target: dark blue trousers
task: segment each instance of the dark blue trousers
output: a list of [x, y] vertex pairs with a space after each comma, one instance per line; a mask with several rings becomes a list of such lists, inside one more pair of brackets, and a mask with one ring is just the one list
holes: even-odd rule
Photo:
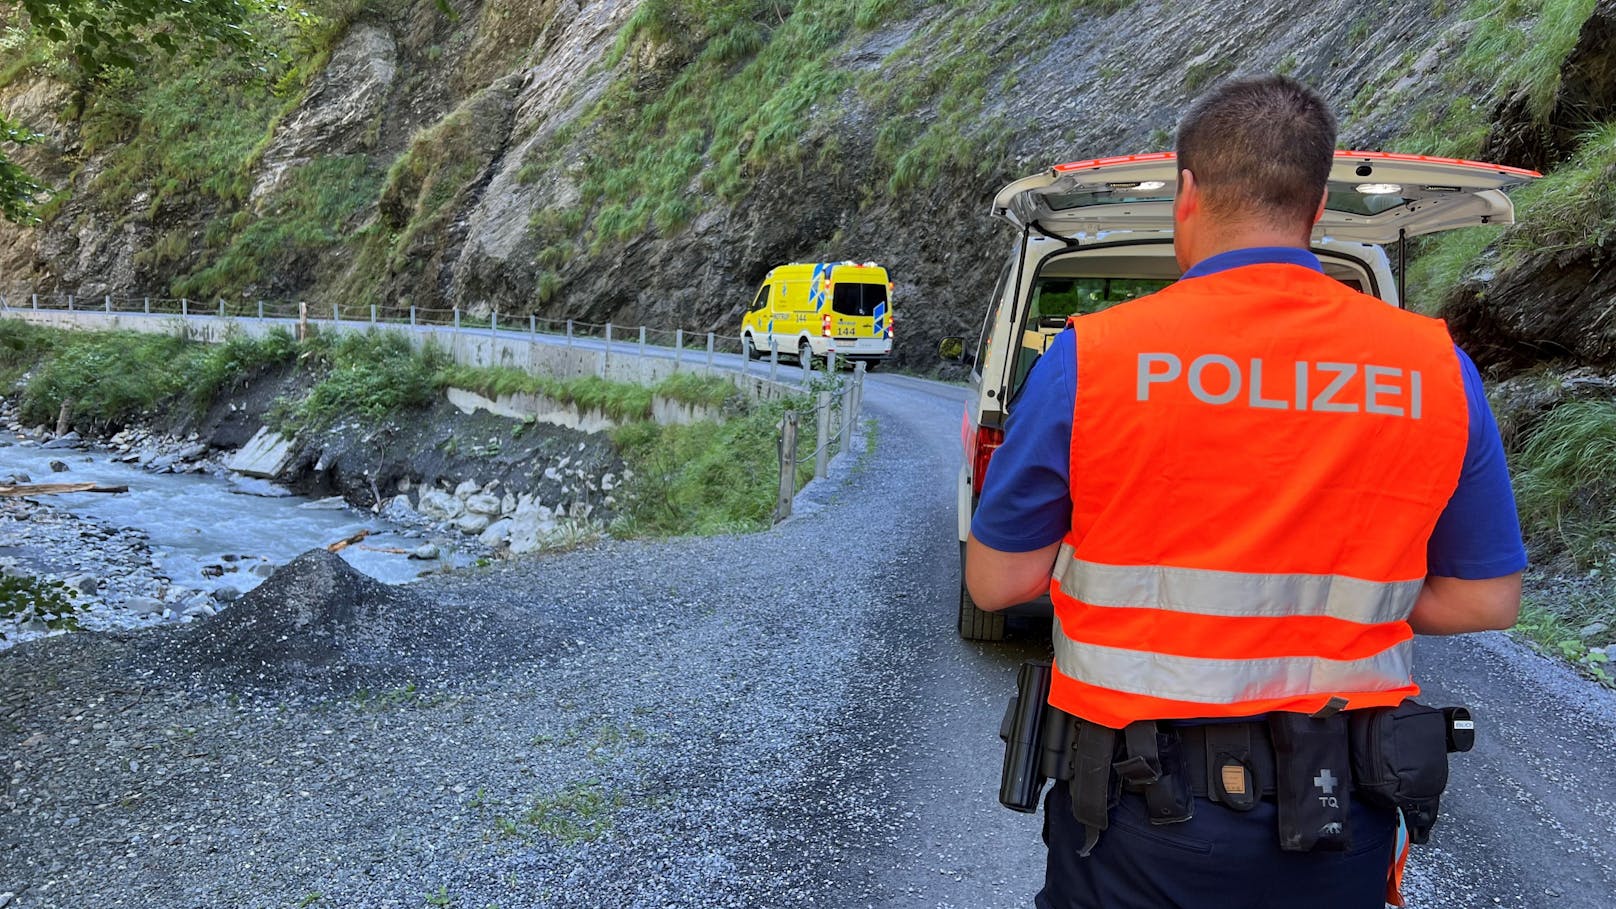
[[1181, 824], [1149, 825], [1142, 796], [1125, 793], [1110, 815], [1110, 824], [1087, 859], [1079, 856], [1085, 830], [1071, 814], [1068, 784], [1057, 783], [1046, 798], [1044, 839], [1049, 851], [1045, 886], [1034, 902], [1043, 909], [1382, 909], [1397, 825], [1396, 810], [1375, 808], [1354, 800], [1351, 822], [1352, 849], [1346, 852], [1283, 852], [1277, 844], [1277, 805], [1264, 799], [1250, 812], [1237, 812], [1205, 799], [1196, 799], [1194, 818]]

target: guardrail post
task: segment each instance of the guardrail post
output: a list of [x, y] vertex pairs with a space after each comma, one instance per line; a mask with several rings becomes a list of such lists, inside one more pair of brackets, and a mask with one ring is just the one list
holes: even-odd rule
[[151, 311], [150, 303], [150, 299], [150, 297], [143, 298], [143, 313], [149, 315]]
[[104, 298], [104, 310], [107, 314], [112, 312], [112, 299], [110, 295], [106, 295]]
[[601, 377], [606, 378], [609, 371], [611, 346], [613, 331], [613, 326], [611, 322], [605, 323], [605, 344], [601, 360]]
[[846, 455], [851, 450], [851, 439], [852, 423], [851, 419], [852, 389], [850, 382], [842, 388], [838, 396], [840, 405], [838, 424], [839, 452]]
[[790, 516], [795, 489], [798, 417], [796, 411], [787, 411], [782, 418], [779, 441], [780, 480], [773, 522], [778, 523]]
[[298, 321], [296, 334], [296, 338], [300, 343], [308, 338], [308, 307], [306, 301], [299, 301], [298, 306]]
[[74, 295], [69, 294], [67, 298], [67, 311], [72, 312], [74, 311]]
[[826, 357], [826, 372], [827, 376], [834, 376], [836, 372], [836, 352], [833, 350], [828, 350]]
[[713, 370], [714, 364], [715, 342], [715, 334], [711, 331], [707, 333], [706, 344], [706, 369], [709, 373]]
[[574, 323], [572, 319], [566, 319], [566, 338], [568, 347], [572, 347], [574, 332]]
[[9, 310], [9, 304], [6, 295], [0, 293], [0, 308], [4, 309]]
[[770, 337], [770, 355], [769, 378], [771, 382], [775, 381], [778, 367], [779, 360], [778, 339], [772, 336]]
[[221, 297], [218, 301], [218, 315], [221, 319], [225, 317], [225, 304]]
[[336, 303], [332, 303], [332, 319], [334, 323], [340, 322], [340, 304]]
[[609, 351], [611, 346], [613, 335], [613, 327], [612, 323], [608, 321], [605, 325], [605, 331], [604, 335], [605, 341], [605, 348]]
[[182, 302], [181, 312], [182, 318], [188, 318], [189, 312], [188, 299], [183, 297], [182, 296], [181, 304]]
[[529, 331], [530, 337], [536, 337], [536, 314], [529, 314]]
[[31, 299], [32, 309], [37, 310], [38, 308], [38, 297], [37, 293], [31, 295]]
[[417, 316], [415, 304], [411, 304], [409, 308], [409, 323], [413, 328], [417, 323]]
[[647, 334], [645, 325], [639, 326], [639, 356], [641, 360], [642, 368], [646, 354]]
[[680, 328], [675, 330], [675, 371], [677, 371], [681, 362], [683, 345], [683, 330]]
[[853, 393], [853, 404], [852, 413], [855, 427], [859, 425], [862, 410], [863, 386], [867, 371], [866, 362], [860, 361], [855, 364], [854, 370]]
[[378, 308], [376, 304], [370, 304], [369, 308], [370, 314], [370, 322], [374, 325], [377, 321], [377, 312]]
[[830, 391], [819, 391], [816, 400], [816, 418], [817, 440], [815, 460], [815, 477], [824, 477], [828, 471], [829, 447]]
[[492, 309], [490, 315], [490, 329], [491, 333], [497, 333], [497, 309]]
[[460, 311], [457, 305], [453, 310], [453, 328], [457, 333], [460, 328]]

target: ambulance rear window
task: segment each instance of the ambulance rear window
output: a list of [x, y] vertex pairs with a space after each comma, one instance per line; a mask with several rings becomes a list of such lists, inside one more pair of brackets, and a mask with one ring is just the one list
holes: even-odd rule
[[832, 307], [835, 312], [841, 315], [860, 317], [873, 317], [876, 307], [887, 302], [887, 288], [885, 284], [869, 283], [839, 282], [834, 285]]

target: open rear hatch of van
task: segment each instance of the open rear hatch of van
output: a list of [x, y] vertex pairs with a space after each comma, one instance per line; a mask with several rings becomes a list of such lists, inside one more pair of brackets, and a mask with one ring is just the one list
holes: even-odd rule
[[[1314, 230], [1314, 237], [1384, 245], [1404, 239], [1462, 227], [1513, 223], [1515, 209], [1503, 190], [1541, 176], [1534, 171], [1464, 160], [1379, 152], [1337, 151], [1329, 180], [1329, 196], [1324, 216]], [[1165, 153], [1113, 157], [1063, 164], [1007, 185], [994, 199], [993, 212], [1017, 227], [1068, 237], [1114, 231], [1170, 230], [1178, 172], [1175, 154]]]

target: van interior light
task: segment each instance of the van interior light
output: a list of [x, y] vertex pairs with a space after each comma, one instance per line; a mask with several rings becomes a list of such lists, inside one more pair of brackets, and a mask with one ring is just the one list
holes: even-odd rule
[[1391, 195], [1401, 193], [1402, 187], [1398, 184], [1373, 183], [1357, 184], [1356, 189], [1360, 194], [1369, 195]]

